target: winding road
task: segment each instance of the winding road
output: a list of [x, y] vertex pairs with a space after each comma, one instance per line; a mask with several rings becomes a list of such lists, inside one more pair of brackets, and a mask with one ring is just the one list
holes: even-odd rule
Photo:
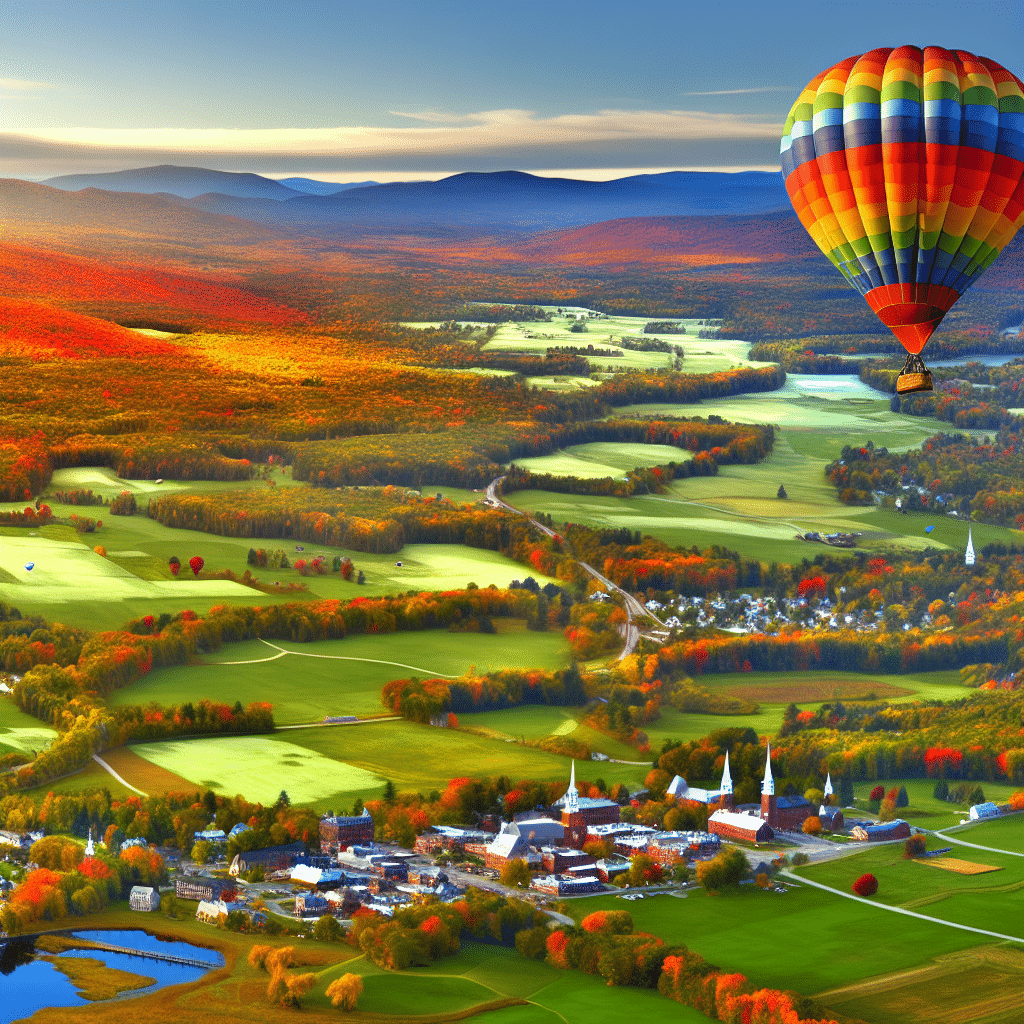
[[[646, 618], [652, 620], [668, 635], [669, 627], [655, 615], [644, 607], [635, 597], [613, 583], [588, 563], [577, 559], [577, 564], [594, 579], [601, 583], [607, 591], [617, 593], [622, 599], [627, 618], [624, 634], [625, 646], [617, 658], [620, 662], [634, 652], [641, 636], [641, 630], [633, 621], [634, 616], [641, 619]], [[558, 536], [556, 532], [508, 503], [498, 496], [498, 489], [505, 477], [501, 476], [492, 481], [486, 488], [486, 501], [493, 506], [524, 517], [537, 529], [551, 538]]]

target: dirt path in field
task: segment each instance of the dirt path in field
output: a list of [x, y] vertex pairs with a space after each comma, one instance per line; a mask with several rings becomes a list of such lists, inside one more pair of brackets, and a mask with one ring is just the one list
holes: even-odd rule
[[819, 883], [785, 869], [779, 873], [797, 884], [805, 884], [824, 891], [886, 911], [903, 915], [960, 930], [1017, 943], [1024, 943], [1024, 937], [1003, 934], [925, 915], [901, 907], [891, 906]]
[[102, 758], [98, 754], [93, 754], [93, 760], [97, 763], [114, 778], [128, 789], [144, 797], [148, 797], [149, 794], [135, 787], [129, 783], [119, 774]]
[[[458, 678], [458, 676], [436, 672], [430, 669], [384, 660], [343, 656], [338, 656], [292, 651], [280, 647], [260, 638], [260, 642], [280, 652], [274, 657], [262, 660], [269, 661], [287, 655], [291, 655], [332, 660], [339, 660], [389, 665], [427, 674], [432, 677], [452, 679]], [[221, 664], [236, 664], [257, 663], [257, 662], [230, 662]]]
[[983, 851], [1020, 857], [1024, 857], [1024, 852], [1012, 851], [995, 848], [972, 843], [960, 839], [944, 831], [938, 831], [931, 833], [934, 835], [955, 844]]

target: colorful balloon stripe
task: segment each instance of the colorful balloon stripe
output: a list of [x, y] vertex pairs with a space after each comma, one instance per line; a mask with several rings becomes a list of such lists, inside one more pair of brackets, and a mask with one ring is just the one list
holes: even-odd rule
[[843, 61], [815, 77], [800, 94], [787, 119], [780, 149], [787, 190], [799, 219], [819, 247], [912, 354], [919, 353], [949, 308], [991, 263], [1024, 224], [1024, 86], [1016, 76], [993, 61], [962, 51], [907, 46], [879, 49]]

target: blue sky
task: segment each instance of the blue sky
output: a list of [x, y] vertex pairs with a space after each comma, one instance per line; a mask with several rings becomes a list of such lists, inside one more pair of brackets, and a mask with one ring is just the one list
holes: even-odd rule
[[592, 177], [613, 177], [638, 171], [686, 168], [733, 169], [778, 166], [778, 131], [795, 96], [812, 75], [846, 57], [881, 45], [935, 44], [986, 55], [1024, 76], [1024, 4], [1023, 0], [798, 3], [577, 0], [300, 2], [140, 3], [0, 2], [0, 175], [40, 179], [57, 174], [171, 163], [339, 180], [437, 177], [462, 170], [516, 169]]

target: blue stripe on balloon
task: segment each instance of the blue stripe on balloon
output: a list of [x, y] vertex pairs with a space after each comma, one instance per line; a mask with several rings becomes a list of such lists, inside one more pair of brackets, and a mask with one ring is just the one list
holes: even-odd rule
[[883, 119], [891, 117], [906, 117], [921, 118], [921, 103], [905, 98], [896, 98], [881, 102], [880, 115]]
[[842, 124], [824, 126], [816, 129], [813, 137], [816, 154], [819, 156], [845, 149], [845, 140]]
[[933, 117], [926, 117], [924, 122], [925, 130], [925, 141], [932, 144], [953, 145], [959, 145], [960, 139], [961, 123], [960, 119]]
[[882, 280], [882, 284], [895, 284], [899, 283], [898, 271], [892, 249], [875, 251], [874, 254]]
[[871, 145], [879, 145], [882, 141], [881, 125], [877, 120], [873, 121], [861, 119], [853, 121], [844, 121], [844, 137], [848, 149]]
[[936, 246], [929, 249], [918, 249], [916, 279], [916, 281], [924, 283], [930, 282], [936, 254]]
[[877, 121], [879, 117], [879, 104], [875, 103], [862, 102], [848, 104], [843, 107], [843, 120], [844, 124], [848, 124], [853, 121], [864, 120], [872, 120]]
[[936, 284], [942, 283], [953, 260], [954, 255], [940, 248], [936, 249], [934, 262], [930, 276], [930, 282]]
[[813, 130], [812, 122], [808, 120], [795, 121], [790, 132], [794, 140], [798, 138], [808, 136], [812, 134]]
[[901, 283], [914, 283], [917, 259], [917, 248], [915, 246], [906, 248], [894, 250], [897, 272]]
[[922, 124], [920, 118], [905, 116], [885, 118], [881, 123], [882, 142], [887, 144], [913, 142], [922, 141]]
[[814, 140], [812, 136], [794, 138], [791, 153], [796, 167], [798, 167], [816, 158]]
[[925, 100], [924, 105], [924, 115], [926, 119], [937, 117], [948, 118], [959, 121], [961, 117], [961, 107], [958, 101], [951, 99], [940, 99], [936, 100]]

